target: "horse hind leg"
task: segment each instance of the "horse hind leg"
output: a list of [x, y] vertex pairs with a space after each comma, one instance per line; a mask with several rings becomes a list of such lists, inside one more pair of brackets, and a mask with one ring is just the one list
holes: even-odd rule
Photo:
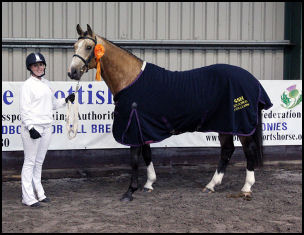
[[203, 190], [203, 192], [208, 193], [215, 192], [214, 187], [221, 184], [221, 182], [228, 164], [235, 149], [233, 141], [233, 135], [223, 134], [219, 134], [219, 138], [221, 147], [221, 155], [220, 160], [218, 164], [218, 166], [212, 179], [206, 186]]
[[262, 157], [260, 156], [261, 152], [258, 145], [255, 140], [254, 136], [239, 136], [240, 141], [243, 147], [243, 149], [245, 156], [247, 160], [246, 175], [245, 183], [241, 190], [241, 195], [247, 197], [251, 197], [252, 192], [251, 188], [255, 182], [254, 170], [256, 166], [257, 167], [262, 166], [262, 162], [261, 161]]
[[245, 197], [245, 199], [251, 200], [251, 192], [252, 194], [251, 188], [255, 182], [254, 169], [263, 166], [263, 160], [262, 127], [262, 121], [261, 117], [262, 113], [261, 111], [263, 106], [259, 105], [258, 116], [258, 121], [255, 132], [250, 136], [238, 136], [242, 145], [245, 156], [247, 160], [246, 176], [245, 183], [242, 189], [241, 190], [241, 195]]
[[153, 164], [151, 154], [151, 150], [150, 145], [144, 145], [142, 148], [142, 155], [144, 160], [147, 167], [147, 181], [145, 185], [144, 186], [144, 191], [147, 192], [152, 192], [153, 188], [152, 185], [156, 180], [156, 175]]

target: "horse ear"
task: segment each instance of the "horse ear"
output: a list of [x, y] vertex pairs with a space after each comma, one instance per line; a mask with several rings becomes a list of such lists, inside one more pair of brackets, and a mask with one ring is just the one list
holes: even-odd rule
[[76, 28], [79, 35], [79, 36], [83, 36], [84, 34], [84, 33], [79, 24], [78, 23]]
[[90, 36], [94, 37], [94, 34], [89, 24], [87, 24], [87, 31]]

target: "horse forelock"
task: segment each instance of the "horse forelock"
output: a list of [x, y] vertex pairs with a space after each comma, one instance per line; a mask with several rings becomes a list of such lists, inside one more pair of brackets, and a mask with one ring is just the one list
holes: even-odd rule
[[88, 31], [85, 31], [83, 36], [92, 36], [90, 35], [89, 35]]

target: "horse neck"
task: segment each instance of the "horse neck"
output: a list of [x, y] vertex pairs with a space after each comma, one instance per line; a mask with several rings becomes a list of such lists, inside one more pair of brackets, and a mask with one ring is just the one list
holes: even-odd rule
[[103, 45], [105, 49], [105, 53], [101, 60], [101, 75], [114, 96], [115, 94], [119, 93], [118, 92], [129, 85], [135, 80], [139, 73], [140, 73], [143, 61], [133, 55], [111, 43], [103, 38], [97, 36], [97, 41]]

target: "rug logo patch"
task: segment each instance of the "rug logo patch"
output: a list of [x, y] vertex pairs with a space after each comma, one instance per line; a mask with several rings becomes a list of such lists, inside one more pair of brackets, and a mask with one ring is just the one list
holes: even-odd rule
[[234, 111], [240, 110], [249, 106], [250, 105], [248, 101], [242, 96], [239, 97], [234, 99], [234, 103], [233, 108], [234, 106]]
[[281, 96], [281, 100], [283, 104], [281, 104], [281, 106], [287, 109], [291, 109], [293, 108], [302, 102], [302, 91], [296, 89], [296, 85], [292, 85], [285, 90]]

